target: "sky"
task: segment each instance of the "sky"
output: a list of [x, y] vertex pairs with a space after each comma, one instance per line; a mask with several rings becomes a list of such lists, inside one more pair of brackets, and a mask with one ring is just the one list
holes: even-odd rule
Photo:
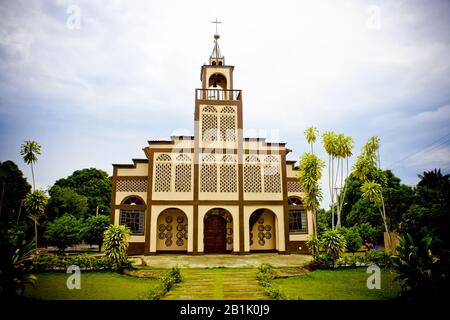
[[[264, 137], [273, 142], [286, 142], [291, 152], [287, 159], [298, 160], [301, 154], [309, 149], [303, 134], [306, 127], [315, 125], [322, 133], [329, 130], [352, 136], [355, 142], [353, 161], [368, 137], [376, 135], [381, 138], [381, 168], [390, 168], [405, 184], [416, 185], [419, 173], [437, 168], [450, 173], [450, 1], [311, 1], [75, 1], [0, 1], [0, 157], [0, 161], [13, 160], [31, 181], [31, 170], [21, 159], [19, 152], [23, 140], [37, 140], [42, 146], [42, 153], [35, 167], [36, 187], [47, 189], [58, 179], [69, 175], [75, 170], [92, 167], [103, 169], [111, 175], [113, 163], [131, 163], [131, 158], [144, 158], [143, 148], [149, 139], [167, 139], [172, 135], [193, 135], [194, 89], [200, 87], [200, 66], [207, 62], [213, 48], [214, 20], [219, 19], [220, 47], [228, 65], [235, 65], [234, 88], [243, 90], [244, 134], [249, 137]], [[323, 180], [324, 204], [329, 201], [326, 169]], [[319, 140], [314, 148], [321, 159], [328, 160]]]

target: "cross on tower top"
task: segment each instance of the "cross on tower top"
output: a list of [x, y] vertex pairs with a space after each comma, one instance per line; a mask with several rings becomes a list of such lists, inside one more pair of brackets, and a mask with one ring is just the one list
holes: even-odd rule
[[218, 24], [220, 24], [223, 22], [218, 21], [216, 17], [216, 20], [211, 22], [212, 24], [213, 22], [216, 26], [215, 25], [216, 31], [215, 33], [218, 34]]

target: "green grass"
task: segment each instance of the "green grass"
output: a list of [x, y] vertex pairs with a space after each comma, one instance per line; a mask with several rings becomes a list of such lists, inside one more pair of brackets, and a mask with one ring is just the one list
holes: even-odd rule
[[77, 289], [69, 290], [66, 285], [66, 281], [70, 275], [64, 272], [45, 272], [36, 274], [38, 278], [38, 282], [36, 288], [28, 287], [25, 292], [25, 296], [35, 299], [50, 300], [108, 300], [112, 299], [129, 300], [138, 299], [141, 297], [145, 297], [151, 288], [159, 283], [157, 279], [144, 279], [127, 276], [108, 271], [100, 272], [93, 272], [95, 271], [85, 272], [81, 271], [81, 289]]
[[387, 270], [381, 270], [381, 289], [375, 289], [369, 290], [366, 284], [367, 278], [371, 275], [366, 273], [366, 268], [345, 268], [347, 269], [325, 270], [317, 270], [294, 277], [274, 280], [273, 284], [279, 287], [283, 293], [285, 293], [288, 299], [323, 300], [373, 300], [392, 299], [398, 297], [400, 290], [400, 285], [393, 281], [395, 275]]

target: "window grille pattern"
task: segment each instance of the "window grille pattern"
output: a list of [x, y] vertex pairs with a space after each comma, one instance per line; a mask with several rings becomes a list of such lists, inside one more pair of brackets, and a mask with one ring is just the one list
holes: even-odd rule
[[170, 192], [171, 190], [171, 164], [169, 163], [157, 163], [156, 165], [155, 176], [155, 191], [158, 192]]
[[289, 192], [298, 193], [302, 192], [300, 184], [299, 185], [298, 181], [288, 181], [287, 184], [287, 191]]
[[236, 131], [235, 116], [233, 115], [221, 115], [220, 118], [220, 128], [221, 140], [226, 141], [235, 141], [236, 137]]
[[230, 106], [226, 106], [222, 108], [221, 113], [227, 113], [234, 114], [235, 112], [235, 108], [234, 108]]
[[237, 192], [237, 170], [236, 165], [230, 164], [222, 164], [220, 168], [220, 191], [223, 192], [228, 193], [233, 192]]
[[171, 161], [171, 159], [170, 155], [166, 154], [163, 154], [159, 155], [156, 159], [156, 161]]
[[144, 232], [144, 211], [140, 210], [121, 210], [120, 220], [120, 224], [128, 226], [133, 234], [143, 234]]
[[217, 192], [217, 168], [215, 164], [203, 163], [201, 167], [201, 192]]
[[276, 193], [282, 192], [281, 191], [281, 179], [280, 174], [278, 169], [278, 165], [264, 165], [264, 188], [265, 192]]
[[217, 109], [213, 106], [206, 106], [203, 108], [203, 112], [214, 113], [218, 112], [217, 111]]
[[175, 192], [190, 192], [191, 190], [191, 165], [189, 164], [177, 164], [175, 170]]
[[117, 192], [147, 192], [147, 185], [148, 187], [147, 179], [139, 180], [120, 179], [122, 180], [117, 180], [116, 189]]
[[289, 214], [289, 232], [294, 233], [307, 233], [307, 219], [305, 210], [290, 209], [288, 212]]
[[217, 134], [218, 126], [217, 115], [209, 114], [203, 114], [202, 117], [202, 137], [203, 141], [217, 141], [218, 139]]
[[260, 165], [256, 164], [245, 164], [244, 167], [244, 192], [261, 192], [261, 169]]

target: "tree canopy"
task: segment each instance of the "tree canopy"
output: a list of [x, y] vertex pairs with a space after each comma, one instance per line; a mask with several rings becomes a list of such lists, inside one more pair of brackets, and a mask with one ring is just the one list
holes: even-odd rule
[[107, 174], [105, 171], [94, 168], [85, 168], [87, 169], [78, 170], [68, 177], [57, 180], [54, 185], [63, 188], [70, 188], [78, 194], [87, 197], [87, 216], [95, 215], [97, 206], [99, 207], [99, 212], [105, 214], [109, 214], [109, 210], [111, 198], [112, 186]]
[[0, 215], [1, 223], [9, 225], [11, 222], [16, 222], [18, 218], [18, 214], [22, 201], [31, 189], [30, 185], [27, 181], [22, 172], [14, 162], [8, 160], [4, 162], [0, 162]]

